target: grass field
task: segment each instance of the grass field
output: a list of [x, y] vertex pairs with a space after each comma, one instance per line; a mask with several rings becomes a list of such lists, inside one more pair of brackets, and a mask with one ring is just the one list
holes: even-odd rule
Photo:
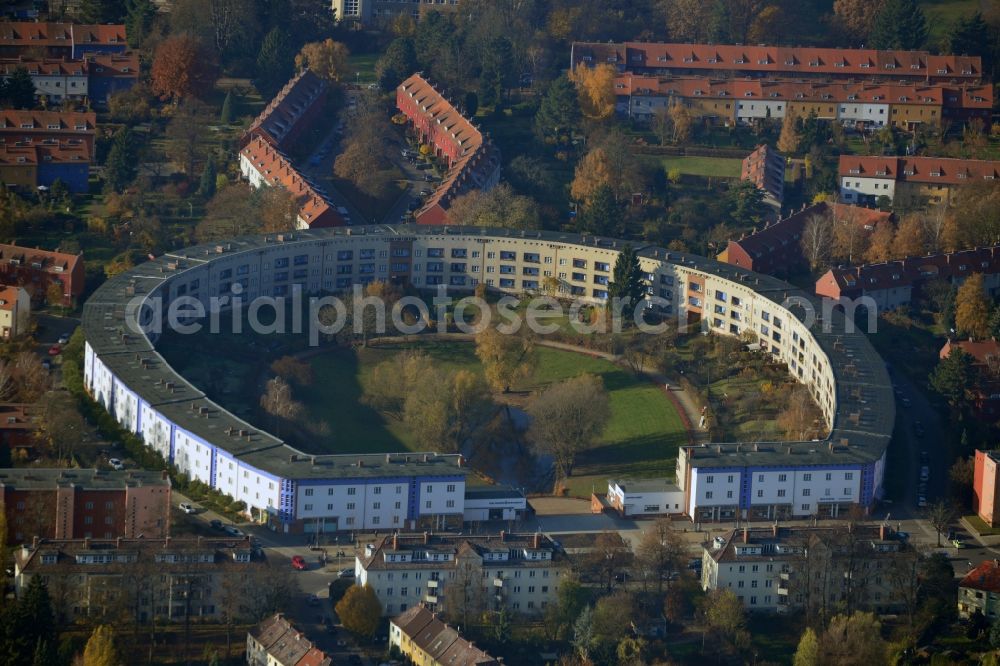
[[664, 170], [668, 172], [673, 169], [678, 169], [682, 175], [709, 177], [739, 178], [741, 169], [741, 160], [733, 158], [685, 156], [668, 156], [647, 158], [660, 164]]
[[977, 9], [982, 10], [985, 3], [981, 4], [979, 0], [921, 0], [919, 4], [927, 19], [929, 34], [929, 41], [933, 46], [944, 37], [957, 19], [961, 17], [973, 14]]
[[350, 67], [354, 73], [350, 82], [371, 83], [376, 81], [375, 70], [375, 64], [380, 54], [375, 53], [373, 54], [362, 54], [349, 56], [348, 61]]
[[[539, 347], [535, 372], [512, 388], [516, 400], [556, 382], [587, 372], [601, 377], [610, 395], [612, 417], [597, 447], [579, 456], [570, 487], [572, 495], [588, 496], [595, 485], [601, 491], [610, 476], [672, 477], [678, 446], [687, 441], [682, 422], [672, 403], [656, 385], [637, 379], [632, 373], [607, 361], [582, 354]], [[370, 347], [357, 350], [336, 349], [309, 359], [316, 379], [308, 389], [295, 392], [308, 409], [304, 422], [327, 424], [327, 428], [297, 439], [295, 445], [311, 453], [384, 452], [411, 450], [417, 447], [405, 423], [362, 404], [362, 398], [375, 365], [415, 346], [430, 356], [440, 368], [482, 372], [472, 344], [452, 342], [430, 342], [413, 345]], [[275, 425], [258, 407], [260, 383], [272, 358], [305, 348], [301, 336], [282, 336], [280, 348], [252, 336], [224, 334], [199, 335], [195, 343], [189, 338], [166, 336], [158, 346], [173, 367], [236, 414], [273, 432]]]

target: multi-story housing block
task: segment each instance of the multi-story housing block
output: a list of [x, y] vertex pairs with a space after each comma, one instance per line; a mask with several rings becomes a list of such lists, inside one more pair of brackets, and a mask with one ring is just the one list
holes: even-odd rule
[[928, 82], [979, 82], [983, 75], [981, 57], [973, 56], [933, 55], [924, 51], [883, 51], [872, 49], [836, 49], [832, 48], [636, 42], [615, 43], [573, 42], [571, 49], [570, 68], [608, 63], [622, 72], [651, 75], [712, 75], [716, 76], [851, 79]]
[[152, 472], [139, 470], [105, 471], [78, 469], [0, 469], [0, 509], [5, 513], [9, 543], [25, 543], [36, 537], [48, 539], [118, 538], [162, 538], [169, 535], [171, 483], [165, 472]]
[[402, 15], [408, 15], [417, 20], [432, 11], [439, 12], [454, 12], [459, 4], [459, 0], [332, 0], [332, 8], [338, 20], [359, 23], [363, 25], [388, 25], [392, 19]]
[[105, 540], [79, 539], [34, 540], [15, 551], [14, 585], [20, 596], [36, 575], [46, 584], [60, 622], [88, 621], [109, 622], [125, 617], [137, 622], [199, 620], [219, 621], [227, 613], [241, 617], [249, 616], [266, 584], [269, 566], [248, 538], [206, 539], [200, 538], [143, 538]]
[[[8, 244], [0, 244], [0, 284], [23, 286], [36, 302], [46, 298], [49, 287], [57, 282], [63, 290], [63, 305], [70, 307], [83, 292], [85, 274], [82, 254], [76, 255], [54, 251], [48, 251]], [[4, 153], [0, 149], [0, 157]]]
[[27, 333], [30, 325], [30, 297], [28, 293], [23, 287], [13, 286], [0, 287], [0, 338], [7, 340], [13, 339]]
[[785, 163], [785, 156], [763, 143], [741, 162], [741, 180], [752, 182], [757, 188], [763, 192], [765, 203], [779, 210], [783, 201], [783, 194]]
[[867, 297], [872, 299], [880, 312], [893, 309], [910, 303], [925, 285], [936, 280], [943, 280], [959, 286], [968, 276], [977, 273], [983, 274], [985, 288], [990, 296], [995, 296], [1000, 288], [1000, 246], [917, 257], [911, 257], [889, 262], [849, 267], [834, 267], [816, 281], [815, 295], [836, 300], [843, 298], [852, 299]]
[[675, 104], [683, 104], [696, 119], [711, 124], [751, 124], [767, 119], [781, 120], [790, 114], [802, 118], [812, 115], [822, 120], [834, 121], [853, 129], [875, 129], [888, 126], [912, 131], [917, 125], [939, 127], [943, 121], [963, 121], [975, 118], [988, 121], [992, 110], [993, 92], [991, 86], [978, 84], [950, 85], [922, 83], [890, 82], [880, 83], [813, 80], [749, 79], [694, 77], [662, 77], [625, 73], [615, 78], [616, 111], [619, 115], [647, 123], [658, 111]]
[[889, 527], [856, 525], [829, 527], [788, 527], [775, 525], [769, 528], [733, 530], [719, 548], [704, 548], [701, 585], [704, 590], [731, 589], [750, 611], [776, 612], [805, 611], [811, 615], [818, 612], [825, 615], [838, 610], [867, 608], [879, 612], [887, 612], [900, 607], [902, 592], [894, 576], [894, 560], [909, 547]]
[[15, 22], [0, 22], [0, 57], [13, 57], [34, 54], [42, 50], [47, 57], [56, 58], [82, 58], [89, 54], [108, 54], [121, 53], [127, 50], [126, 30], [124, 25], [103, 25], [60, 23]]
[[983, 561], [968, 572], [959, 583], [958, 592], [958, 611], [961, 618], [969, 618], [977, 613], [981, 614], [989, 622], [995, 622], [1000, 612], [1000, 561], [994, 559]]
[[[457, 456], [406, 454], [386, 456], [308, 456], [229, 413], [166, 364], [156, 349], [157, 332], [143, 330], [162, 309], [182, 296], [192, 297], [209, 310], [215, 298], [229, 297], [238, 282], [244, 304], [257, 297], [334, 292], [379, 280], [466, 293], [482, 283], [499, 293], [518, 295], [539, 293], [546, 276], [557, 280], [559, 295], [590, 304], [606, 303], [612, 271], [623, 241], [558, 232], [398, 225], [288, 232], [201, 245], [149, 261], [102, 284], [84, 308], [83, 328], [87, 338], [83, 375], [87, 390], [118, 422], [187, 473], [246, 503], [250, 516], [286, 531], [345, 525], [347, 508], [341, 501], [310, 503], [298, 488], [382, 483], [384, 494], [402, 480], [409, 508], [401, 530], [460, 519], [464, 511], [464, 471]], [[883, 363], [861, 332], [847, 328], [843, 313], [774, 278], [709, 259], [648, 246], [637, 252], [648, 298], [640, 305], [716, 334], [743, 337], [752, 334], [759, 349], [787, 367], [792, 378], [807, 387], [823, 415], [808, 438], [792, 442], [738, 442], [680, 447], [674, 480], [683, 494], [683, 512], [697, 521], [838, 515], [857, 506], [868, 508], [881, 496], [886, 449], [895, 419], [892, 388]], [[445, 497], [422, 498], [427, 483], [438, 493], [441, 483], [456, 485], [453, 508]], [[124, 303], [144, 303], [138, 322], [125, 319]], [[382, 529], [384, 506], [370, 508]]]
[[29, 111], [7, 109], [0, 111], [0, 144], [53, 144], [84, 145], [89, 153], [93, 153], [96, 130], [96, 113], [90, 112]]
[[422, 143], [432, 146], [436, 157], [447, 163], [447, 172], [443, 180], [415, 214], [417, 224], [446, 224], [449, 220], [447, 210], [458, 196], [477, 189], [487, 191], [499, 184], [500, 172], [500, 155], [498, 150], [471, 121], [467, 119], [429, 82], [419, 74], [415, 74], [400, 84], [397, 90], [397, 108], [410, 120]]
[[415, 536], [394, 535], [385, 537], [378, 543], [367, 545], [364, 554], [356, 557], [355, 568], [356, 584], [371, 586], [381, 603], [384, 615], [393, 616], [421, 603], [433, 611], [461, 608], [487, 610], [506, 609], [520, 614], [539, 615], [551, 603], [556, 602], [558, 585], [567, 568], [567, 560], [547, 537], [540, 534], [522, 535], [501, 533], [497, 536], [468, 536], [434, 535], [426, 533]]
[[332, 660], [301, 632], [297, 630], [282, 614], [278, 613], [266, 619], [248, 631], [247, 636], [246, 662], [247, 666], [332, 666]]
[[396, 647], [409, 662], [423, 666], [501, 666], [502, 660], [495, 659], [462, 637], [459, 632], [442, 621], [424, 605], [418, 604], [408, 609], [397, 617], [391, 619], [389, 625], [389, 647]]
[[25, 56], [0, 59], [0, 79], [7, 80], [19, 69], [27, 71], [35, 86], [35, 98], [51, 103], [58, 104], [66, 100], [84, 100], [89, 94], [89, 80], [88, 65], [86, 61], [61, 58], [56, 59]]
[[948, 205], [954, 204], [962, 186], [977, 181], [995, 182], [1000, 176], [1000, 161], [929, 157], [876, 157], [840, 156], [838, 169], [840, 197], [843, 202], [874, 205], [884, 196], [896, 205], [910, 207], [941, 203]]

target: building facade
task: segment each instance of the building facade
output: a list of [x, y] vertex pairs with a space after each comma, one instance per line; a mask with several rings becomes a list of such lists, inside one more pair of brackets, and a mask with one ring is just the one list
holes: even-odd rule
[[909, 548], [888, 526], [780, 527], [776, 524], [769, 528], [732, 530], [721, 547], [703, 549], [701, 582], [703, 590], [728, 589], [735, 593], [749, 611], [770, 612], [799, 612], [831, 614], [841, 609], [870, 609], [876, 612], [888, 612], [900, 608], [902, 591], [894, 577], [894, 559]]
[[982, 274], [988, 295], [995, 296], [1000, 290], [1000, 246], [918, 257], [912, 257], [890, 262], [849, 267], [834, 267], [816, 281], [815, 295], [836, 300], [843, 298], [854, 299], [865, 297], [872, 299], [879, 312], [890, 310], [910, 303], [926, 284], [940, 279], [958, 286], [969, 276], [976, 273]]
[[359, 24], [363, 26], [377, 25], [387, 25], [397, 17], [403, 15], [418, 19], [432, 11], [441, 12], [454, 12], [459, 4], [459, 0], [332, 0], [332, 9], [338, 20]]
[[356, 584], [371, 586], [382, 605], [383, 614], [391, 617], [421, 603], [433, 611], [473, 612], [504, 608], [517, 614], [540, 615], [549, 604], [556, 602], [558, 585], [568, 568], [567, 560], [548, 538], [540, 534], [521, 535], [502, 532], [497, 536], [469, 536], [433, 535], [426, 533], [414, 536], [394, 535], [384, 537], [380, 542], [367, 545], [363, 555], [356, 556], [355, 565]]
[[979, 564], [965, 575], [959, 583], [958, 592], [958, 607], [959, 617], [968, 618], [978, 613], [985, 617], [991, 623], [995, 622], [1000, 612], [1000, 563], [996, 560], [986, 560]]
[[869, 157], [841, 156], [839, 160], [840, 198], [843, 202], [867, 205], [877, 204], [880, 198], [886, 197], [896, 205], [915, 207], [941, 203], [948, 205], [955, 203], [961, 186], [977, 181], [995, 182], [1000, 176], [1000, 161], [973, 160], [931, 157]]
[[267, 584], [269, 566], [247, 538], [209, 539], [143, 538], [109, 540], [71, 539], [34, 540], [15, 551], [14, 585], [19, 597], [37, 575], [46, 584], [58, 622], [112, 622], [124, 619], [141, 622], [221, 621], [227, 612], [236, 617], [249, 616]]
[[[537, 294], [546, 276], [558, 279], [560, 296], [604, 303], [621, 241], [554, 232], [498, 232], [485, 229], [404, 225], [303, 231], [244, 238], [189, 248], [150, 261], [105, 282], [84, 307], [83, 328], [87, 339], [84, 372], [86, 390], [125, 427], [186, 473], [246, 502], [251, 516], [284, 529], [314, 529], [326, 519], [344, 526], [345, 505], [334, 502], [306, 502], [299, 488], [369, 484], [393, 488], [403, 479], [407, 524], [386, 526], [381, 518], [372, 528], [414, 528], [462, 519], [465, 470], [456, 456], [405, 454], [385, 456], [308, 456], [225, 411], [165, 363], [155, 348], [157, 336], [138, 327], [153, 323], [153, 313], [184, 295], [210, 307], [213, 298], [230, 295], [238, 282], [244, 304], [259, 296], [277, 297], [342, 291], [378, 280], [406, 283], [418, 289], [442, 286], [464, 294], [481, 283], [503, 294]], [[644, 246], [637, 252], [649, 299], [645, 306], [720, 335], [749, 336], [809, 389], [823, 416], [817, 439], [799, 442], [739, 442], [680, 447], [675, 481], [684, 494], [684, 513], [697, 521], [790, 516], [836, 515], [852, 506], [870, 507], [881, 494], [886, 448], [894, 419], [892, 388], [883, 363], [861, 332], [846, 329], [844, 315], [780, 280], [712, 260]], [[124, 320], [124, 303], [145, 303], [138, 323]], [[807, 325], [799, 306], [813, 308], [824, 325]], [[438, 495], [442, 484], [455, 486], [455, 492]], [[423, 497], [426, 483], [433, 486], [434, 497]]]
[[763, 143], [741, 162], [741, 180], [753, 183], [764, 195], [764, 202], [770, 206], [780, 211], [783, 200], [783, 191], [785, 167], [785, 156]]
[[651, 75], [679, 75], [708, 74], [724, 77], [758, 77], [813, 78], [930, 82], [963, 82], [978, 83], [983, 77], [981, 57], [933, 55], [925, 51], [881, 51], [873, 49], [841, 49], [781, 46], [631, 42], [620, 43], [574, 42], [571, 47], [570, 68], [608, 63], [622, 72]]
[[684, 513], [684, 493], [678, 486], [665, 480], [645, 479], [636, 479], [632, 480], [608, 480], [607, 503], [623, 517], [647, 515], [680, 515]]
[[467, 486], [465, 491], [464, 504], [464, 522], [509, 521], [519, 520], [527, 516], [528, 506], [526, 498], [521, 490], [500, 486]]
[[991, 527], [1000, 521], [1000, 505], [997, 501], [997, 491], [1000, 487], [1000, 454], [996, 451], [989, 451], [977, 449], [974, 458], [973, 508], [977, 515]]
[[84, 145], [92, 155], [96, 131], [96, 114], [91, 112], [29, 111], [12, 110], [0, 110], [0, 143], [28, 145], [35, 144], [57, 144]]
[[9, 339], [16, 338], [28, 332], [30, 324], [30, 298], [24, 287], [0, 287], [0, 338]]
[[457, 630], [448, 626], [426, 607], [421, 604], [414, 606], [389, 621], [389, 647], [396, 647], [408, 662], [420, 666], [499, 666], [503, 661], [495, 659], [463, 638]]
[[0, 469], [0, 508], [5, 512], [9, 543], [28, 543], [35, 537], [46, 539], [66, 539], [163, 538], [169, 534], [171, 485], [166, 472], [150, 472], [138, 470], [106, 471], [75, 469]]
[[301, 632], [297, 630], [282, 614], [278, 613], [266, 619], [248, 631], [246, 645], [246, 666], [332, 666], [332, 659], [316, 646]]
[[457, 197], [475, 190], [489, 191], [499, 183], [501, 163], [499, 151], [472, 122], [463, 116], [441, 92], [419, 74], [415, 74], [402, 82], [396, 91], [397, 107], [410, 121], [421, 142], [432, 147], [435, 157], [448, 166], [445, 177], [414, 215], [417, 224], [448, 224], [448, 209]]
[[82, 254], [75, 255], [56, 251], [48, 251], [9, 244], [0, 244], [0, 284], [22, 286], [29, 292], [35, 302], [46, 301], [48, 291], [51, 285], [58, 284], [63, 292], [63, 306], [72, 306], [83, 292], [85, 277], [84, 263]]
[[89, 54], [103, 54], [122, 53], [128, 49], [125, 25], [101, 25], [91, 24], [24, 22], [0, 22], [0, 57], [15, 57], [34, 54], [42, 50], [47, 57], [79, 59]]

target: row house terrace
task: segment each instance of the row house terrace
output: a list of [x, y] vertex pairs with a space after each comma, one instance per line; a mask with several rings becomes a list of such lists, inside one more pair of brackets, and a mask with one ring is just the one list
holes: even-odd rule
[[85, 276], [83, 256], [55, 251], [49, 251], [10, 244], [0, 244], [0, 284], [24, 286], [35, 299], [44, 299], [50, 285], [57, 282], [62, 286], [64, 294], [63, 304], [67, 306], [72, 305], [83, 292]]
[[401, 83], [397, 90], [397, 107], [412, 123], [422, 142], [431, 145], [437, 158], [447, 161], [448, 171], [444, 179], [416, 214], [417, 222], [423, 224], [442, 224], [448, 221], [447, 210], [456, 197], [474, 189], [489, 190], [498, 185], [500, 173], [500, 153], [474, 124], [463, 116], [433, 85], [419, 74], [415, 74]]
[[306, 68], [294, 76], [268, 104], [266, 108], [257, 116], [244, 133], [240, 143], [245, 146], [257, 138], [261, 138], [273, 146], [286, 149], [298, 139], [311, 125], [322, 109], [329, 87], [325, 81]]
[[834, 267], [817, 280], [815, 289], [816, 295], [833, 299], [847, 298], [853, 299], [865, 296], [873, 298], [880, 312], [893, 309], [910, 303], [924, 285], [936, 280], [942, 280], [959, 285], [971, 274], [983, 273], [986, 289], [992, 297], [1000, 291], [1000, 245], [957, 252], [906, 258], [890, 262], [849, 267]]
[[50, 57], [80, 58], [89, 53], [120, 53], [127, 50], [126, 26], [122, 25], [106, 25], [59, 23], [21, 22], [0, 22], [0, 56], [13, 57], [41, 52]]
[[572, 46], [570, 67], [612, 64], [620, 71], [641, 74], [698, 74], [813, 77], [903, 81], [919, 79], [930, 82], [978, 81], [983, 77], [981, 57], [936, 55], [921, 51], [795, 47], [633, 42], [615, 43], [574, 42]]
[[40, 187], [49, 188], [59, 179], [71, 192], [78, 193], [87, 191], [90, 161], [90, 152], [84, 144], [17, 143], [0, 143], [0, 182], [26, 191], [33, 191]]
[[96, 129], [96, 114], [91, 112], [34, 111], [6, 109], [0, 111], [0, 143], [51, 143], [84, 144], [89, 152], [93, 152]]
[[766, 119], [780, 120], [790, 114], [803, 117], [813, 114], [820, 119], [839, 122], [848, 127], [862, 129], [890, 126], [910, 130], [919, 125], [937, 126], [944, 120], [990, 119], [993, 99], [993, 89], [987, 85], [950, 86], [908, 83], [863, 83], [836, 81], [690, 77], [665, 77], [624, 73], [615, 78], [616, 110], [621, 115], [648, 122], [658, 110], [676, 103], [684, 103], [698, 119], [730, 125], [734, 123], [749, 124]]
[[896, 205], [911, 206], [921, 206], [930, 203], [954, 204], [962, 186], [977, 181], [996, 182], [1000, 177], [1000, 161], [977, 160], [933, 157], [870, 157], [841, 155], [839, 159], [838, 172], [840, 199], [844, 202], [870, 205], [876, 204], [883, 195]]

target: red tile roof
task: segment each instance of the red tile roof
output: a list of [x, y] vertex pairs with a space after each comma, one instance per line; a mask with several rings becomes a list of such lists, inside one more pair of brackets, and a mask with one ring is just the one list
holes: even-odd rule
[[458, 631], [438, 619], [436, 615], [421, 604], [410, 608], [390, 621], [399, 628], [401, 633], [409, 638], [418, 649], [431, 656], [435, 663], [451, 666], [497, 666], [501, 663], [462, 637]]
[[963, 341], [956, 341], [948, 340], [939, 352], [939, 357], [943, 359], [948, 357], [954, 348], [958, 348], [969, 354], [980, 364], [986, 364], [989, 357], [996, 357], [1000, 356], [1000, 344], [996, 340], [978, 341], [967, 340]]
[[87, 76], [89, 71], [87, 61], [62, 58], [37, 58], [21, 56], [16, 58], [0, 58], [0, 75], [5, 76], [11, 75], [18, 69], [24, 69], [34, 76]]
[[58, 23], [12, 22], [0, 22], [0, 46], [17, 46], [27, 48], [42, 46], [64, 46], [69, 48], [74, 44], [102, 44], [109, 45], [126, 43], [126, 30], [124, 25], [101, 25]]
[[609, 63], [621, 69], [630, 70], [637, 68], [674, 69], [782, 74], [817, 74], [831, 76], [862, 76], [870, 78], [876, 76], [935, 78], [978, 80], [982, 75], [981, 57], [963, 56], [937, 56], [924, 51], [880, 51], [872, 49], [842, 49], [799, 47], [756, 46], [626, 42], [622, 43], [597, 43], [577, 42], [572, 45], [571, 65]]
[[36, 131], [47, 133], [57, 132], [72, 135], [81, 133], [94, 134], [96, 130], [96, 114], [91, 112], [33, 111], [4, 109], [0, 111], [0, 141], [4, 141], [4, 135], [22, 135]]
[[809, 80], [711, 78], [702, 76], [688, 76], [666, 77], [624, 73], [617, 76], [614, 83], [616, 94], [620, 96], [664, 96], [673, 94], [681, 97], [734, 98], [756, 101], [849, 102], [868, 103], [930, 105], [975, 109], [992, 109], [993, 93], [991, 86], [948, 86], [923, 83], [875, 83]]
[[281, 186], [291, 193], [296, 199], [300, 207], [298, 217], [300, 222], [309, 228], [318, 227], [339, 226], [344, 224], [342, 217], [313, 188], [299, 173], [285, 156], [262, 137], [256, 137], [241, 150], [241, 155], [247, 159], [268, 184]]
[[30, 248], [9, 244], [0, 244], [0, 267], [11, 265], [24, 266], [54, 274], [68, 274], [72, 273], [78, 262], [82, 262], [82, 256], [54, 251], [47, 251], [35, 248]]
[[1000, 245], [990, 247], [919, 257], [912, 257], [890, 262], [851, 267], [835, 267], [818, 280], [816, 290], [818, 295], [829, 295], [834, 287], [842, 293], [860, 293], [864, 291], [874, 291], [896, 287], [913, 286], [932, 279], [961, 279], [975, 273], [993, 274], [1000, 273]]
[[138, 79], [140, 71], [140, 58], [137, 52], [130, 51], [123, 53], [113, 53], [87, 54], [86, 61], [89, 66], [90, 77], [118, 77]]
[[886, 178], [904, 182], [958, 185], [977, 180], [1000, 180], [1000, 161], [993, 161], [947, 158], [933, 157], [866, 157], [841, 155], [839, 159], [838, 173], [841, 177], [848, 176], [866, 178]]
[[250, 141], [252, 137], [260, 136], [273, 145], [280, 147], [284, 140], [306, 113], [326, 92], [328, 83], [307, 69], [294, 76], [278, 93], [250, 125], [243, 135], [243, 143]]
[[18, 299], [19, 293], [23, 287], [13, 286], [4, 286], [0, 288], [0, 310], [11, 311], [15, 309]]
[[447, 221], [447, 209], [456, 198], [474, 189], [483, 189], [497, 179], [500, 166], [500, 154], [494, 145], [438, 91], [418, 73], [402, 82], [397, 90], [398, 95], [405, 95], [419, 102], [419, 107], [425, 118], [447, 127], [448, 133], [435, 134], [435, 139], [450, 141], [458, 156], [442, 181], [415, 216], [419, 224], [439, 224]]
[[982, 562], [968, 573], [965, 576], [960, 583], [960, 587], [990, 592], [1000, 593], [1000, 563], [996, 560], [987, 560]]

